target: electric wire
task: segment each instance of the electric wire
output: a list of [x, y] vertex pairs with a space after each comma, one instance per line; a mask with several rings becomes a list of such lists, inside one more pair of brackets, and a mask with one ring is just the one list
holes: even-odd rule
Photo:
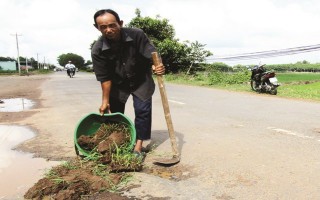
[[273, 57], [289, 55], [296, 54], [305, 53], [315, 51], [319, 51], [320, 49], [320, 44], [315, 45], [303, 46], [297, 47], [284, 49], [276, 50], [263, 51], [248, 53], [239, 54], [231, 55], [210, 57], [205, 60], [224, 60], [228, 61], [245, 60], [261, 58]]

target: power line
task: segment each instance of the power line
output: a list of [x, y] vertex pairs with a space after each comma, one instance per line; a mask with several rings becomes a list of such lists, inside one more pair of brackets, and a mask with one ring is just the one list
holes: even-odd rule
[[297, 47], [284, 49], [276, 50], [262, 51], [250, 53], [237, 54], [233, 55], [211, 57], [206, 60], [225, 60], [229, 61], [244, 60], [261, 58], [274, 57], [288, 55], [297, 54], [315, 51], [319, 51], [320, 49], [320, 44], [315, 45], [303, 46]]

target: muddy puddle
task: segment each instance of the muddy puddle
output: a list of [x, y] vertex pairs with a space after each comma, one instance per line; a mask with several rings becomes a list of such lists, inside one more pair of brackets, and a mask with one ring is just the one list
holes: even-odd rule
[[192, 167], [179, 164], [175, 165], [169, 166], [154, 165], [150, 166], [145, 166], [142, 171], [144, 173], [149, 174], [160, 177], [161, 178], [166, 179], [177, 182], [182, 180], [186, 180], [196, 175], [197, 174], [193, 173]]
[[24, 141], [28, 140], [35, 136], [34, 132], [27, 128], [22, 126], [18, 126], [0, 125], [0, 192], [0, 200], [23, 199], [23, 196], [28, 189], [43, 176], [47, 169], [49, 169], [53, 166], [58, 165], [60, 162], [47, 161], [41, 158], [32, 158], [33, 155], [29, 153], [26, 153], [13, 149], [18, 145]]
[[0, 102], [0, 112], [18, 112], [31, 109], [35, 104], [36, 103], [28, 99], [22, 98], [13, 98], [11, 99], [1, 99]]

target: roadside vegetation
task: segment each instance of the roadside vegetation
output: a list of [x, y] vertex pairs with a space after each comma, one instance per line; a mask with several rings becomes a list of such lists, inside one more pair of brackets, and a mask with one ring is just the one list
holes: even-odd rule
[[[53, 72], [52, 70], [48, 70], [42, 69], [38, 70], [30, 69], [28, 71], [24, 70], [21, 70], [21, 74], [20, 74], [21, 76], [25, 76], [41, 74], [49, 74]], [[19, 73], [18, 71], [14, 70], [1, 70], [0, 68], [0, 76], [3, 75], [19, 75]]]
[[[228, 90], [241, 92], [245, 92], [256, 93], [251, 90], [250, 83], [250, 70], [244, 70], [237, 72], [220, 72], [222, 71], [196, 73], [192, 75], [187, 75], [182, 73], [178, 74], [171, 74], [165, 75], [165, 79], [167, 82], [181, 84], [200, 86], [209, 87]], [[278, 82], [282, 85], [278, 88], [278, 92], [277, 96], [291, 98], [296, 98], [300, 99], [320, 101], [320, 73], [277, 73]]]

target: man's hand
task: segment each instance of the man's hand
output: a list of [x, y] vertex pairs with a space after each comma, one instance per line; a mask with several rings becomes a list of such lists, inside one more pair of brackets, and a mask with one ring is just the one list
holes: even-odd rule
[[107, 113], [111, 113], [109, 104], [102, 104], [99, 109], [100, 114], [103, 115], [107, 112]]
[[165, 74], [165, 66], [161, 63], [157, 66], [152, 65], [153, 72], [158, 75], [162, 75]]
[[99, 109], [100, 114], [102, 115], [107, 112], [110, 113], [111, 113], [110, 108], [109, 100], [109, 96], [111, 88], [111, 81], [106, 81], [101, 83], [102, 93], [102, 103]]

